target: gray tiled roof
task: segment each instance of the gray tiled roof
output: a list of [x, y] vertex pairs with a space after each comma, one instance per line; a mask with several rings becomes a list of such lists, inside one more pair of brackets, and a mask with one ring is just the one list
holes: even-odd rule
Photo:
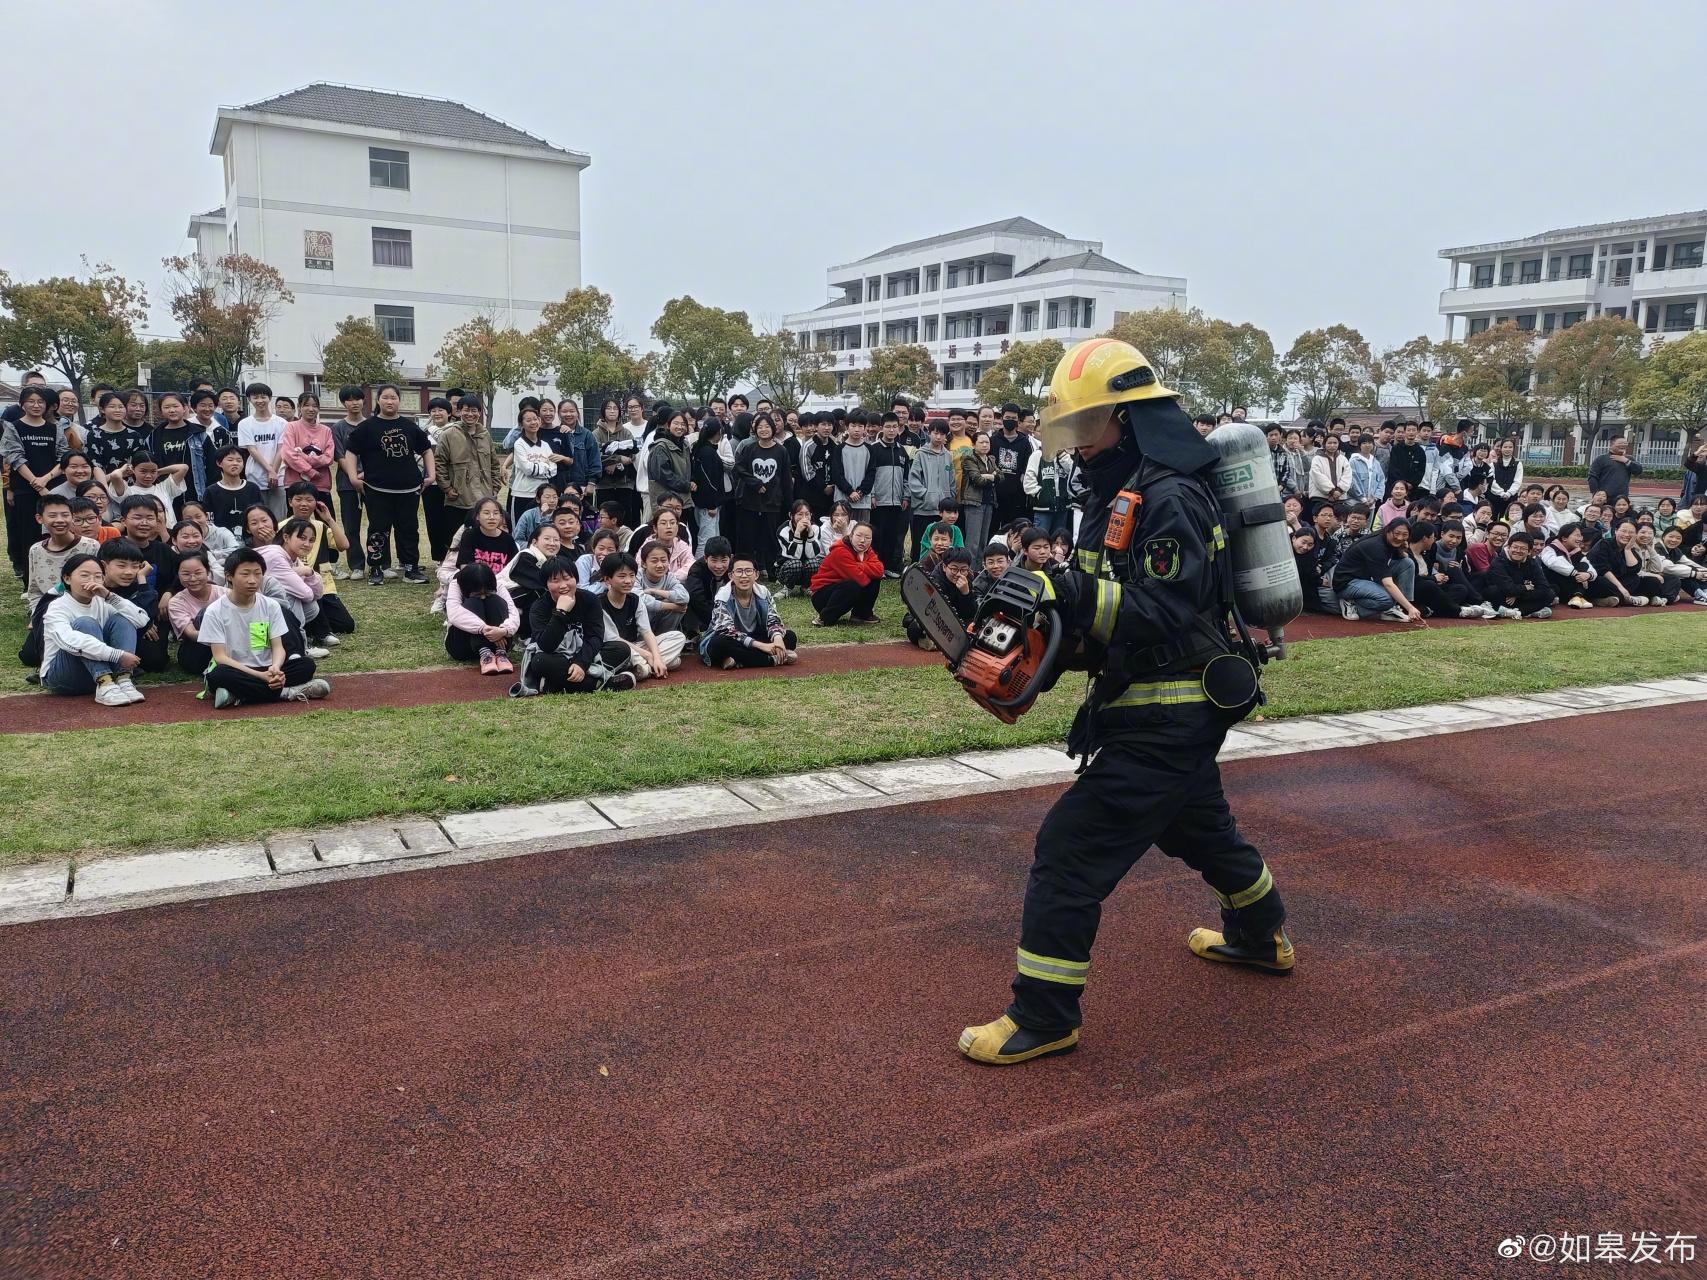
[[562, 154], [575, 154], [454, 101], [372, 90], [320, 81], [275, 97], [248, 104], [239, 109], [424, 135], [528, 148]]
[[1057, 259], [1045, 259], [1017, 273], [1015, 278], [1057, 271], [1073, 269], [1092, 270], [1130, 274], [1141, 274], [1135, 270], [1095, 252], [1085, 252]]
[[1027, 218], [1017, 216], [953, 232], [895, 245], [859, 260], [864, 262], [934, 245], [956, 241], [974, 236], [999, 234], [1029, 236], [1041, 236], [1059, 239], [1064, 238], [1062, 233], [1043, 226]]

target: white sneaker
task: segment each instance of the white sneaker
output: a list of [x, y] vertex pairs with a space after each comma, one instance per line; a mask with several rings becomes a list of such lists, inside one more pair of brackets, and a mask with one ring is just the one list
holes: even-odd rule
[[1666, 607], [1669, 603], [1664, 597], [1650, 597], [1650, 605], [1653, 607]]
[[1632, 596], [1628, 603], [1630, 607], [1646, 607], [1649, 603], [1649, 598], [1645, 596]]
[[95, 700], [100, 705], [110, 707], [129, 706], [132, 700], [120, 685], [115, 681], [111, 681], [98, 687], [95, 692]]
[[323, 699], [329, 695], [330, 685], [325, 679], [316, 678], [302, 684], [286, 687], [281, 694], [281, 699], [295, 702]]
[[1696, 590], [1693, 594], [1693, 602], [1698, 605], [1707, 605], [1707, 590]]
[[305, 655], [318, 661], [330, 656], [330, 650], [320, 645], [310, 645], [305, 648]]
[[1341, 608], [1342, 616], [1348, 621], [1356, 622], [1361, 620], [1361, 616], [1356, 606], [1349, 601], [1341, 601]]
[[733, 670], [737, 665], [736, 661], [732, 656], [724, 658], [720, 666], [724, 670]]
[[432, 602], [429, 609], [430, 615], [443, 615], [446, 610], [446, 600], [444, 596], [437, 596]]
[[1512, 620], [1517, 620], [1522, 618], [1521, 612], [1514, 608], [1501, 606], [1496, 608], [1495, 612], [1497, 617]]
[[1481, 606], [1470, 605], [1462, 606], [1459, 612], [1459, 618], [1481, 618], [1485, 616]]
[[1549, 607], [1543, 607], [1528, 616], [1533, 620], [1544, 620], [1552, 617], [1552, 609]]
[[333, 570], [333, 576], [335, 580], [342, 581], [346, 581], [350, 579], [351, 575], [350, 570], [346, 567], [341, 565]]
[[792, 665], [798, 661], [798, 653], [794, 650], [786, 650], [782, 659], [783, 665]]
[[386, 568], [382, 570], [382, 576], [387, 579], [395, 580], [399, 576], [397, 568]]
[[1410, 620], [1407, 613], [1395, 605], [1379, 615], [1382, 620], [1404, 623]]
[[138, 703], [145, 701], [145, 696], [135, 685], [131, 677], [127, 675], [115, 677], [115, 684], [124, 691], [129, 702]]
[[1497, 618], [1498, 614], [1495, 607], [1485, 602], [1479, 607], [1482, 619], [1493, 620]]

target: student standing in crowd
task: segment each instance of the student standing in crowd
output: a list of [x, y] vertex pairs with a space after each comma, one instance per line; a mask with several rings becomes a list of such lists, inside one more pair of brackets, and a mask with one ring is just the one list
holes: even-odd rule
[[[361, 387], [347, 384], [340, 389], [339, 398], [345, 416], [330, 425], [334, 441], [335, 484], [338, 515], [348, 543], [348, 568], [336, 571], [335, 576], [343, 580], [365, 569], [365, 553], [362, 535], [362, 498], [354, 480], [342, 464], [348, 452], [349, 435], [365, 420], [364, 393]], [[385, 560], [389, 565], [389, 545]]]
[[725, 669], [789, 665], [797, 660], [795, 633], [785, 628], [767, 589], [757, 581], [759, 567], [753, 556], [737, 551], [732, 558], [729, 583], [718, 592], [705, 645], [705, 659], [711, 666]]
[[219, 478], [207, 488], [202, 500], [208, 515], [214, 525], [233, 532], [240, 532], [242, 528], [242, 513], [252, 506], [264, 503], [263, 491], [246, 477], [246, 455], [239, 446], [232, 444], [216, 455], [214, 460]]
[[871, 484], [875, 468], [869, 447], [866, 443], [863, 416], [849, 416], [846, 440], [834, 454], [831, 465], [831, 475], [835, 499], [847, 503], [857, 519], [868, 519], [871, 511]]
[[997, 467], [989, 434], [980, 430], [974, 440], [973, 448], [959, 455], [960, 467], [960, 490], [959, 495], [966, 545], [971, 548], [980, 548], [989, 541], [994, 519]]
[[107, 488], [107, 472], [116, 472], [128, 462], [138, 450], [148, 447], [150, 434], [146, 429], [133, 427], [127, 422], [125, 400], [115, 392], [102, 392], [96, 403], [102, 417], [87, 434], [84, 451], [94, 470], [95, 477]]
[[792, 474], [786, 449], [774, 440], [774, 424], [769, 416], [759, 416], [754, 423], [752, 440], [742, 442], [736, 453], [736, 469], [740, 490], [737, 535], [734, 540], [736, 552], [746, 554], [765, 572], [773, 575], [778, 551], [777, 532], [792, 501]]
[[653, 426], [659, 427], [646, 459], [649, 494], [653, 512], [657, 510], [659, 501], [668, 493], [681, 499], [683, 515], [690, 513], [694, 507], [692, 464], [685, 441], [687, 430], [686, 416], [680, 411], [667, 410]]
[[48, 417], [48, 392], [44, 387], [32, 386], [22, 389], [17, 407], [20, 412], [0, 430], [0, 453], [11, 476], [5, 497], [8, 550], [15, 574], [21, 579], [28, 577], [29, 549], [39, 536], [40, 525], [36, 505], [58, 479], [64, 458], [73, 448], [64, 428]]
[[538, 407], [523, 405], [518, 414], [519, 435], [514, 439], [510, 454], [509, 487], [509, 518], [511, 525], [529, 508], [535, 505], [535, 496], [540, 486], [556, 477], [559, 460], [567, 461], [566, 455], [559, 455], [542, 436], [542, 421]]
[[947, 421], [937, 420], [926, 425], [926, 442], [913, 456], [908, 474], [907, 491], [910, 514], [910, 534], [913, 557], [916, 562], [927, 545], [925, 530], [938, 516], [940, 503], [946, 499], [952, 500], [958, 497], [958, 482], [954, 458], [948, 447], [949, 431]]
[[248, 386], [245, 392], [251, 412], [236, 425], [238, 444], [247, 454], [245, 476], [263, 492], [265, 502], [276, 518], [282, 517], [286, 509], [283, 470], [279, 455], [286, 423], [273, 411], [271, 387], [256, 381]]
[[441, 431], [435, 455], [436, 466], [452, 531], [468, 523], [475, 508], [486, 500], [496, 498], [499, 482], [497, 457], [491, 435], [485, 424], [482, 398], [476, 393], [463, 393], [456, 417]]
[[285, 427], [280, 441], [280, 456], [287, 481], [287, 508], [289, 488], [299, 482], [306, 482], [313, 486], [320, 501], [331, 507], [336, 448], [331, 428], [319, 421], [320, 399], [312, 394], [303, 394], [299, 408], [300, 416]]
[[[424, 431], [412, 420], [398, 416], [402, 397], [396, 385], [384, 384], [377, 394], [378, 413], [351, 431], [342, 469], [361, 495], [368, 512], [368, 585], [383, 585], [382, 567], [393, 528], [404, 582], [424, 585], [428, 580], [419, 569], [419, 497], [423, 485], [435, 479], [433, 449]], [[424, 474], [416, 456], [425, 456]]]
[[701, 427], [692, 452], [692, 482], [695, 487], [695, 516], [700, 544], [721, 531], [722, 511], [726, 509], [728, 489], [727, 475], [720, 451], [725, 432], [724, 424], [709, 415]]
[[1023, 475], [1036, 445], [1031, 439], [1018, 431], [1019, 407], [1010, 404], [1003, 407], [1001, 428], [991, 439], [992, 453], [996, 461], [995, 502], [994, 522], [998, 526], [1006, 526], [1016, 519], [1029, 518], [1029, 503], [1024, 492]]
[[428, 401], [428, 419], [424, 429], [433, 448], [437, 463], [434, 483], [423, 488], [421, 496], [423, 516], [428, 535], [429, 558], [436, 564], [445, 556], [450, 538], [461, 521], [456, 518], [460, 513], [453, 510], [447, 518], [442, 480], [443, 467], [442, 433], [452, 420], [452, 405], [447, 396], [435, 396]]
[[886, 578], [897, 579], [903, 559], [903, 544], [907, 530], [906, 508], [908, 502], [906, 481], [910, 458], [900, 441], [901, 417], [892, 410], [882, 419], [878, 439], [870, 445], [872, 464], [872, 518], [874, 530], [874, 549], [886, 566]]
[[635, 415], [642, 409], [636, 398], [630, 401], [630, 422], [626, 424], [619, 420], [618, 407], [614, 401], [606, 401], [593, 433], [601, 453], [601, 474], [596, 487], [596, 495], [601, 504], [607, 501], [618, 501], [622, 507], [622, 523], [630, 527], [640, 522], [641, 503], [636, 488], [636, 458], [639, 447], [639, 436], [644, 430], [645, 424], [642, 417], [636, 430]]
[[[193, 496], [199, 491], [199, 478], [196, 474], [199, 461], [198, 437], [203, 433], [191, 416], [186, 400], [176, 392], [165, 392], [157, 400], [161, 420], [154, 428], [149, 452], [164, 471], [179, 467], [183, 470], [175, 473], [183, 482], [178, 497]], [[174, 515], [180, 507], [169, 505]]]

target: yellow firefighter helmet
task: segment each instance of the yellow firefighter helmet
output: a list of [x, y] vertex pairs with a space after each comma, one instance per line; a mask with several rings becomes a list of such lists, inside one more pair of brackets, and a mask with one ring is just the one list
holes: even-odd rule
[[1093, 442], [1101, 436], [1116, 405], [1124, 402], [1175, 396], [1180, 394], [1161, 385], [1147, 359], [1133, 346], [1117, 339], [1097, 338], [1081, 342], [1067, 350], [1056, 367], [1050, 383], [1048, 401], [1040, 416], [1042, 446], [1049, 456]]

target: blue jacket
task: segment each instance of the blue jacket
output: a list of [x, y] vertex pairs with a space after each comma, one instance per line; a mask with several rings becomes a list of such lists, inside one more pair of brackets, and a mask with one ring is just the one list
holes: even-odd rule
[[574, 460], [567, 477], [568, 483], [578, 488], [597, 482], [602, 473], [602, 454], [596, 437], [584, 424], [577, 422], [575, 430], [567, 435], [568, 453]]

